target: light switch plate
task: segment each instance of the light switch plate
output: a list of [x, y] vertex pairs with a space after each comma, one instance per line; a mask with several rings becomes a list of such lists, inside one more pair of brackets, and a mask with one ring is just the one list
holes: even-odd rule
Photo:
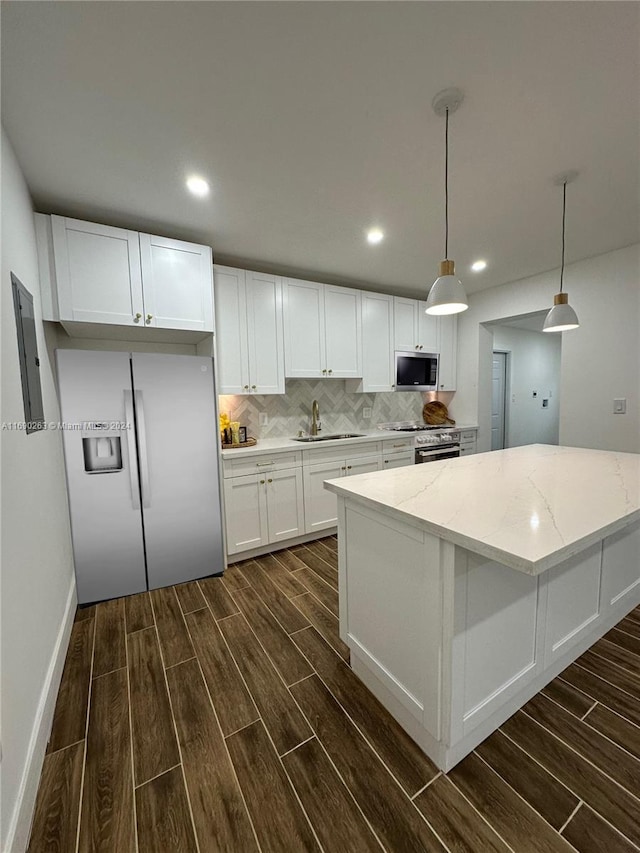
[[363, 407], [362, 415], [363, 419], [370, 419], [372, 416], [372, 409], [369, 407], [365, 407], [364, 409]]
[[617, 398], [619, 399], [614, 399], [613, 412], [615, 414], [626, 414], [626, 398]]
[[262, 426], [266, 426], [268, 423], [268, 416], [266, 412], [263, 412], [259, 413], [259, 425]]

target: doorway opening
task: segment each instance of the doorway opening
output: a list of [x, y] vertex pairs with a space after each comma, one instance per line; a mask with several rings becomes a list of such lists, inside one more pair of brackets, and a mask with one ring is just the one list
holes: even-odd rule
[[542, 333], [546, 311], [502, 319], [486, 325], [493, 334], [491, 388], [491, 449], [494, 450], [531, 444], [559, 444], [559, 434], [561, 335]]

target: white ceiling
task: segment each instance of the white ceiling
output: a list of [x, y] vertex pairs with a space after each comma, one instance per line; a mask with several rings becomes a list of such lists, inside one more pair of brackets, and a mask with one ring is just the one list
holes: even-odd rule
[[[453, 84], [466, 90], [466, 102], [451, 119], [451, 255], [469, 292], [559, 266], [561, 190], [553, 186], [551, 176], [570, 167], [582, 170], [578, 181], [567, 189], [567, 260], [572, 261], [627, 245], [639, 239], [639, 4], [634, 2], [159, 2], [3, 2], [2, 7], [2, 108], [4, 125], [17, 152], [38, 209], [209, 243], [217, 261], [424, 296], [443, 255], [443, 121], [430, 111], [433, 94]], [[214, 192], [205, 202], [186, 195], [183, 180], [192, 171], [208, 176]], [[363, 232], [373, 224], [385, 229], [387, 239], [377, 247], [367, 245]], [[479, 256], [490, 262], [486, 272], [474, 275], [467, 268]]]

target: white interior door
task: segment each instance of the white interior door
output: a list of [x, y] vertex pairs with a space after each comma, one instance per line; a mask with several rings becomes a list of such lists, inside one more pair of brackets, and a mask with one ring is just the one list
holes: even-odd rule
[[491, 428], [491, 450], [497, 450], [505, 448], [505, 407], [507, 352], [493, 352], [492, 381], [492, 405]]

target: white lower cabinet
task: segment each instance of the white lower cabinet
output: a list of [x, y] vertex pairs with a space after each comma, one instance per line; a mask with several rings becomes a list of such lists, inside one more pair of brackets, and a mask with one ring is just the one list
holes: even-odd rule
[[225, 458], [223, 463], [227, 548], [228, 555], [232, 555], [322, 531], [337, 526], [337, 497], [324, 488], [324, 481], [414, 464], [413, 438], [401, 438], [390, 441], [372, 441], [350, 448], [349, 456], [344, 455], [345, 447], [317, 448], [300, 451], [285, 449], [273, 453]]
[[328, 479], [336, 479], [344, 475], [345, 460], [329, 462], [322, 462], [306, 465], [303, 470], [306, 533], [310, 533], [337, 525], [337, 500], [334, 494], [324, 489], [323, 482]]
[[224, 479], [227, 549], [229, 555], [256, 548], [272, 543], [297, 537], [304, 533], [304, 511], [302, 473], [300, 467], [235, 477]]
[[404, 451], [382, 455], [382, 469], [385, 470], [413, 465], [415, 461], [415, 451], [413, 450]]
[[224, 485], [227, 549], [228, 554], [233, 554], [267, 544], [267, 520], [264, 475], [253, 474], [245, 476], [225, 479]]
[[337, 526], [337, 499], [335, 495], [324, 488], [323, 484], [326, 480], [366, 473], [379, 470], [381, 466], [381, 460], [380, 453], [369, 455], [353, 456], [346, 459], [317, 462], [304, 465], [303, 471], [306, 532], [311, 533], [320, 530]]
[[475, 454], [477, 451], [477, 432], [474, 428], [470, 430], [465, 430], [461, 431], [460, 440], [460, 455], [462, 456]]

